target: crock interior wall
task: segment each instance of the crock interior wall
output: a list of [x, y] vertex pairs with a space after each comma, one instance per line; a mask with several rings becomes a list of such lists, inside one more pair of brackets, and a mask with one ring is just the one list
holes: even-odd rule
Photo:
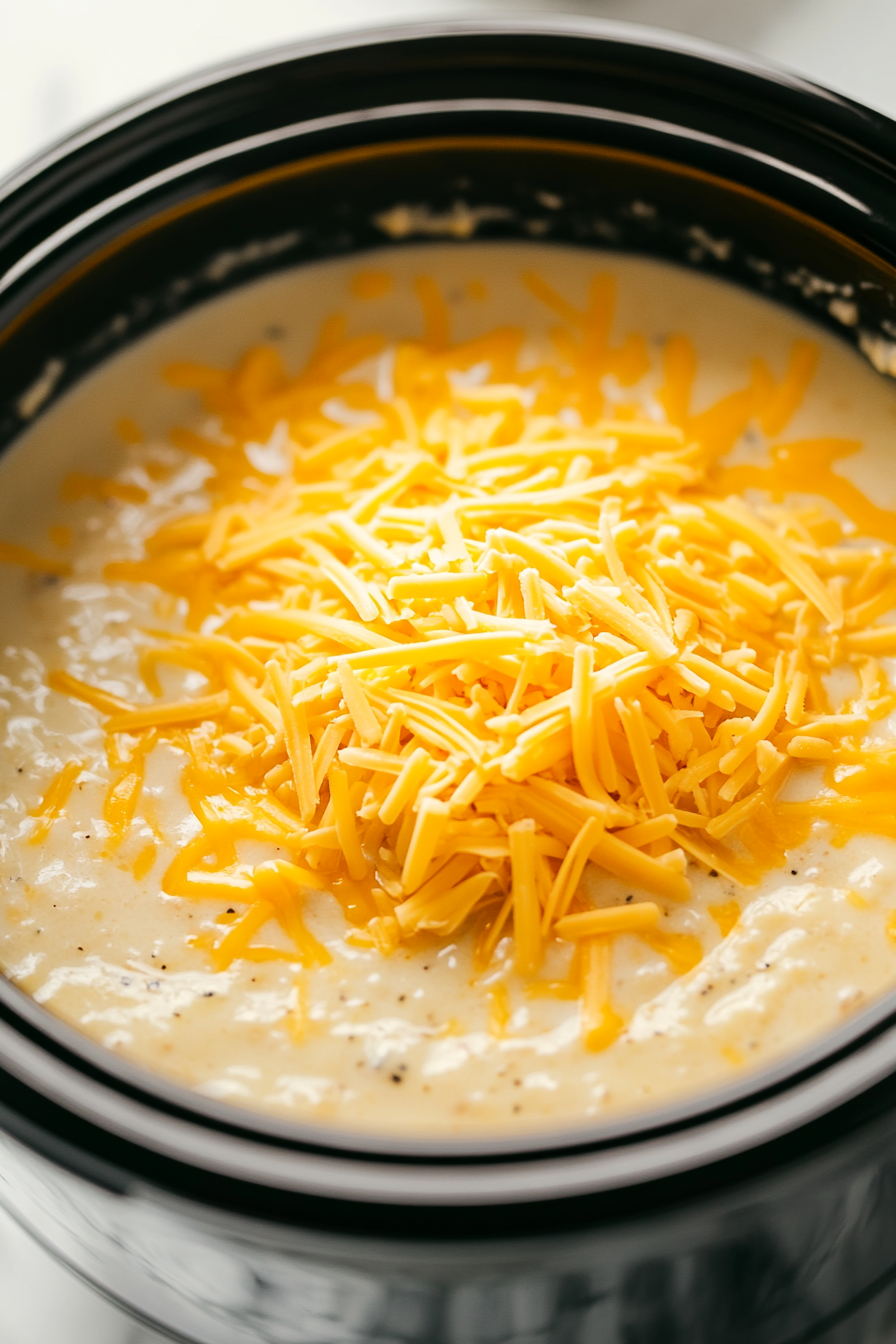
[[[645, 254], [715, 274], [797, 308], [853, 343], [860, 328], [876, 331], [896, 312], [896, 271], [888, 264], [834, 230], [756, 192], [692, 168], [616, 148], [517, 136], [455, 136], [353, 148], [277, 166], [204, 191], [182, 184], [165, 199], [154, 197], [53, 254], [0, 308], [0, 447], [10, 442], [27, 424], [17, 403], [53, 359], [64, 367], [53, 388], [53, 399], [116, 349], [193, 305], [278, 268], [402, 244], [376, 221], [397, 205], [422, 206], [434, 217], [448, 215], [457, 204], [501, 213], [480, 220], [475, 240], [525, 239]], [[857, 304], [858, 323], [846, 328], [829, 313], [830, 296], [845, 293]], [[452, 238], [448, 228], [433, 241]], [[417, 231], [407, 241], [426, 241]]]

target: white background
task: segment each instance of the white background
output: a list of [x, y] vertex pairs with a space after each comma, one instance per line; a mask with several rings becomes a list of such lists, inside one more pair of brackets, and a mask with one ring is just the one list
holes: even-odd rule
[[[283, 0], [0, 0], [0, 177], [47, 144], [115, 106], [197, 68], [332, 29], [409, 20], [419, 16], [571, 12], [663, 26], [745, 50], [787, 67], [896, 116], [896, 0], [493, 0], [486, 6], [476, 0]], [[0, 1212], [0, 1344], [155, 1344], [156, 1337], [131, 1323], [53, 1263]]]

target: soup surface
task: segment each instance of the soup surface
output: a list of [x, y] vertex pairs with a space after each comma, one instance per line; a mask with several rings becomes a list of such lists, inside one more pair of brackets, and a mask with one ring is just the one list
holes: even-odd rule
[[117, 357], [42, 417], [0, 464], [2, 688], [0, 967], [15, 984], [104, 1046], [209, 1096], [289, 1117], [411, 1133], [466, 1133], [554, 1125], [663, 1102], [739, 1077], [827, 1031], [896, 982], [896, 870], [891, 655], [896, 652], [896, 391], [854, 352], [790, 313], [720, 282], [642, 259], [547, 247], [506, 244], [414, 247], [282, 273], [197, 309]]

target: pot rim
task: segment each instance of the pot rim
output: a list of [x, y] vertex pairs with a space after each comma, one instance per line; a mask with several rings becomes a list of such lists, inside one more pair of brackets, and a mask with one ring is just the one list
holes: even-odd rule
[[534, 14], [509, 17], [494, 15], [481, 18], [443, 18], [342, 28], [225, 60], [165, 82], [79, 126], [21, 162], [0, 177], [0, 201], [69, 154], [152, 111], [231, 78], [286, 64], [298, 59], [362, 47], [433, 38], [473, 36], [516, 36], [577, 37], [605, 40], [697, 57], [760, 77], [790, 89], [806, 92], [837, 105], [889, 119], [843, 95], [764, 59], [720, 44], [656, 26], [582, 15], [559, 14], [554, 17]]
[[[896, 990], [811, 1048], [736, 1082], [661, 1108], [629, 1113], [616, 1120], [489, 1139], [420, 1139], [345, 1130], [338, 1133], [310, 1122], [290, 1122], [201, 1096], [113, 1054], [52, 1015], [6, 981], [0, 980], [0, 1001], [5, 1008], [18, 995], [20, 1019], [37, 1029], [24, 1034], [5, 1012], [0, 1019], [0, 1068], [43, 1098], [94, 1127], [163, 1158], [233, 1180], [308, 1195], [372, 1203], [444, 1207], [523, 1203], [570, 1198], [654, 1182], [754, 1150], [812, 1123], [886, 1079], [896, 1069]], [[857, 1027], [865, 1029], [865, 1040], [856, 1043]], [[47, 1050], [47, 1037], [62, 1050]], [[832, 1045], [840, 1055], [831, 1064]]]
[[544, 115], [623, 125], [691, 141], [738, 155], [796, 179], [869, 216], [872, 209], [864, 202], [821, 177], [762, 152], [716, 136], [650, 118], [614, 110], [536, 99], [482, 98], [458, 98], [401, 103], [314, 118], [252, 135], [197, 154], [119, 191], [75, 217], [23, 255], [0, 278], [0, 295], [74, 237], [122, 208], [198, 170], [280, 142], [357, 125], [455, 113], [488, 112]]
[[[118, 1057], [62, 1022], [7, 980], [0, 978], [0, 1065], [34, 1091], [96, 1126], [157, 1154], [239, 1180], [343, 1199], [400, 1204], [472, 1205], [557, 1199], [656, 1180], [755, 1148], [815, 1120], [882, 1080], [896, 1068], [896, 989], [816, 1042], [738, 1081], [660, 1108], [629, 1113], [619, 1119], [500, 1137], [423, 1139], [346, 1131], [335, 1135], [321, 1124], [286, 1121], [208, 1099]], [[82, 148], [199, 90], [306, 57], [405, 41], [484, 36], [580, 38], [609, 42], [695, 58], [716, 70], [732, 68], [888, 127], [889, 120], [835, 93], [748, 56], [664, 30], [584, 17], [448, 20], [364, 29], [314, 38], [227, 62], [175, 81], [74, 132], [0, 181], [0, 203]], [[521, 99], [446, 99], [357, 111], [297, 123], [250, 138], [255, 144], [310, 132], [324, 125], [347, 125], [414, 112], [479, 107], [515, 111], [537, 110], [590, 119], [629, 120], [663, 131], [663, 123], [595, 107]], [[0, 282], [1, 291], [88, 224], [155, 185], [152, 176], [76, 218], [22, 258]], [[860, 210], [868, 207], [831, 183], [764, 156], [768, 165], [798, 175]], [[235, 141], [211, 152], [221, 157], [242, 152], [250, 142]], [[166, 173], [190, 172], [193, 160], [170, 165]], [[687, 129], [668, 123], [668, 132], [681, 136]], [[743, 153], [746, 147], [714, 141]]]

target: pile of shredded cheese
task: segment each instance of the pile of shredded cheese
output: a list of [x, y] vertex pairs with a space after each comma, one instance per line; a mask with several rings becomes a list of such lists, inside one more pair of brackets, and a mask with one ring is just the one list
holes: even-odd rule
[[[183, 628], [135, 633], [148, 700], [136, 705], [56, 671], [50, 687], [94, 706], [104, 717], [111, 782], [104, 811], [113, 846], [124, 836], [138, 806], [147, 754], [164, 738], [184, 750], [183, 791], [202, 831], [176, 855], [162, 882], [165, 893], [227, 905], [203, 945], [219, 970], [238, 958], [285, 957], [311, 968], [330, 959], [302, 921], [302, 891], [326, 888], [342, 903], [354, 941], [389, 953], [423, 933], [449, 938], [470, 927], [478, 969], [485, 971], [501, 938], [512, 934], [516, 969], [531, 988], [582, 1000], [585, 1044], [600, 1050], [621, 1030], [608, 993], [612, 937], [625, 932], [645, 939], [683, 972], [702, 956], [696, 938], [662, 933], [663, 910], [690, 897], [688, 866], [693, 861], [750, 887], [823, 817], [841, 839], [858, 829], [896, 835], [891, 796], [896, 752], [862, 745], [869, 726], [896, 706], [877, 657], [896, 652], [896, 626], [878, 623], [896, 606], [896, 516], [876, 508], [832, 467], [860, 445], [842, 440], [779, 442], [815, 371], [815, 347], [797, 342], [781, 381], [757, 358], [747, 385], [698, 415], [690, 410], [696, 355], [683, 335], [666, 341], [658, 393], [638, 393], [651, 366], [643, 337], [612, 346], [613, 279], [599, 275], [581, 312], [533, 274], [525, 282], [559, 316], [555, 359], [523, 368], [524, 332], [510, 328], [452, 345], [446, 304], [432, 279], [417, 281], [426, 335], [388, 351], [381, 337], [348, 338], [343, 318], [327, 321], [308, 365], [292, 376], [271, 347], [252, 348], [232, 371], [183, 364], [167, 369], [170, 383], [198, 391], [216, 427], [205, 435], [176, 429], [172, 442], [211, 464], [208, 512], [171, 519], [147, 541], [144, 559], [110, 564], [108, 579], [156, 585], [189, 607]], [[634, 899], [594, 909], [580, 887], [589, 861], [638, 892]], [[201, 671], [208, 693], [165, 704], [156, 670], [161, 662]], [[44, 841], [82, 766], [68, 763], [37, 808], [33, 841]], [[721, 467], [720, 462], [752, 422], [772, 444], [767, 467]], [[782, 804], [775, 797], [800, 762], [821, 763], [827, 773], [814, 801]], [[546, 943], [557, 938], [576, 944], [567, 981], [539, 981]], [[855, 696], [832, 711], [823, 676], [844, 663], [855, 667]], [[246, 450], [274, 442], [289, 460], [285, 474], [264, 476]], [[292, 857], [250, 865], [239, 861], [239, 841], [271, 841]], [[80, 476], [68, 492], [121, 498], [122, 487]], [[276, 919], [295, 946], [287, 953], [254, 941]], [[835, 503], [785, 507], [785, 497], [808, 488]], [[359, 423], [340, 427], [327, 411], [337, 397]], [[606, 376], [631, 396], [605, 410]]]

